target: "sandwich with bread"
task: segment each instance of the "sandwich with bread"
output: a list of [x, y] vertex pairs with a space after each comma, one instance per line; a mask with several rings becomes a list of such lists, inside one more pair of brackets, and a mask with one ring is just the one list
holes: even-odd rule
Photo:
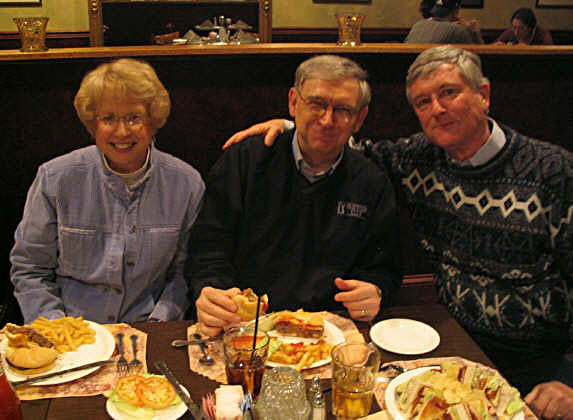
[[456, 362], [444, 362], [439, 367], [431, 368], [397, 386], [395, 395], [397, 407], [406, 419], [421, 420], [433, 420], [437, 419], [452, 420], [511, 420], [515, 414], [522, 410], [525, 404], [516, 388], [512, 387], [496, 372], [488, 369]]
[[[257, 312], [257, 307], [258, 297], [251, 288], [247, 288], [232, 298], [238, 309], [237, 312], [242, 321], [250, 321], [255, 319]], [[269, 306], [268, 301], [268, 297], [265, 293], [260, 300], [261, 304], [259, 310], [259, 316], [265, 314]]]
[[8, 340], [8, 344], [5, 353], [5, 358], [9, 369], [19, 374], [28, 375], [41, 373], [51, 369], [54, 365], [59, 353], [52, 342], [43, 335], [32, 328], [8, 323], [2, 330]]
[[277, 313], [274, 319], [274, 328], [279, 334], [304, 338], [321, 338], [324, 333], [324, 319], [320, 314], [307, 312], [300, 309], [296, 311], [282, 311]]

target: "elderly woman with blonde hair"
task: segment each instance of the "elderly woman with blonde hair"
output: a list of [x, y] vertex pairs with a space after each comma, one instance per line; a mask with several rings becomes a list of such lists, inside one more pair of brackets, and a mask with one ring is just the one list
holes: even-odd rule
[[95, 141], [95, 145], [79, 149], [42, 164], [29, 191], [22, 219], [15, 233], [15, 244], [10, 254], [11, 278], [26, 323], [42, 316], [51, 319], [66, 316], [82, 316], [86, 319], [102, 323], [175, 320], [182, 319], [189, 305], [183, 267], [187, 254], [188, 233], [198, 213], [205, 187], [199, 173], [188, 164], [154, 147], [154, 136], [165, 123], [170, 113], [170, 96], [149, 64], [132, 59], [122, 59], [99, 66], [84, 77], [74, 102], [78, 116]]

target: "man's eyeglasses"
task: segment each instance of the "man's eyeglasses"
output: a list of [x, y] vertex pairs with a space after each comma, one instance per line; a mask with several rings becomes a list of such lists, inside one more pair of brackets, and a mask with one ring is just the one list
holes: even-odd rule
[[347, 123], [351, 121], [352, 119], [359, 111], [349, 105], [331, 105], [325, 100], [319, 97], [304, 98], [301, 93], [296, 90], [299, 97], [306, 105], [311, 113], [318, 118], [322, 118], [331, 106], [332, 108], [333, 119], [338, 122]]
[[143, 115], [139, 114], [131, 114], [123, 116], [118, 116], [114, 114], [108, 114], [106, 115], [98, 116], [96, 117], [98, 121], [108, 128], [116, 128], [118, 125], [120, 120], [124, 120], [123, 121], [127, 128], [132, 129], [137, 129], [141, 127], [147, 117]]

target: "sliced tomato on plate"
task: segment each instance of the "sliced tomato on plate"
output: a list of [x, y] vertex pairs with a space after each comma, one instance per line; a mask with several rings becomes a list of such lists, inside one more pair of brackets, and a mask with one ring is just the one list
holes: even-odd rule
[[138, 383], [135, 390], [137, 395], [144, 405], [156, 409], [162, 409], [168, 407], [174, 400], [176, 396], [175, 388], [163, 377], [159, 376], [151, 376]]
[[139, 396], [136, 390], [141, 383], [146, 379], [139, 375], [131, 375], [121, 378], [117, 383], [115, 389], [116, 392], [121, 399], [135, 406], [143, 406], [144, 403]]

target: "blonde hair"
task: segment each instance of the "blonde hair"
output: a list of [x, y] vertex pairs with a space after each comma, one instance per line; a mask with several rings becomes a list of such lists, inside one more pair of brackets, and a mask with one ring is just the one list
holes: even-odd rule
[[96, 108], [104, 96], [110, 96], [118, 101], [133, 101], [143, 103], [146, 108], [154, 133], [165, 124], [170, 112], [170, 103], [169, 94], [161, 82], [152, 66], [145, 62], [128, 58], [102, 64], [85, 75], [74, 100], [74, 106], [80, 119], [90, 134], [94, 134], [96, 123]]

